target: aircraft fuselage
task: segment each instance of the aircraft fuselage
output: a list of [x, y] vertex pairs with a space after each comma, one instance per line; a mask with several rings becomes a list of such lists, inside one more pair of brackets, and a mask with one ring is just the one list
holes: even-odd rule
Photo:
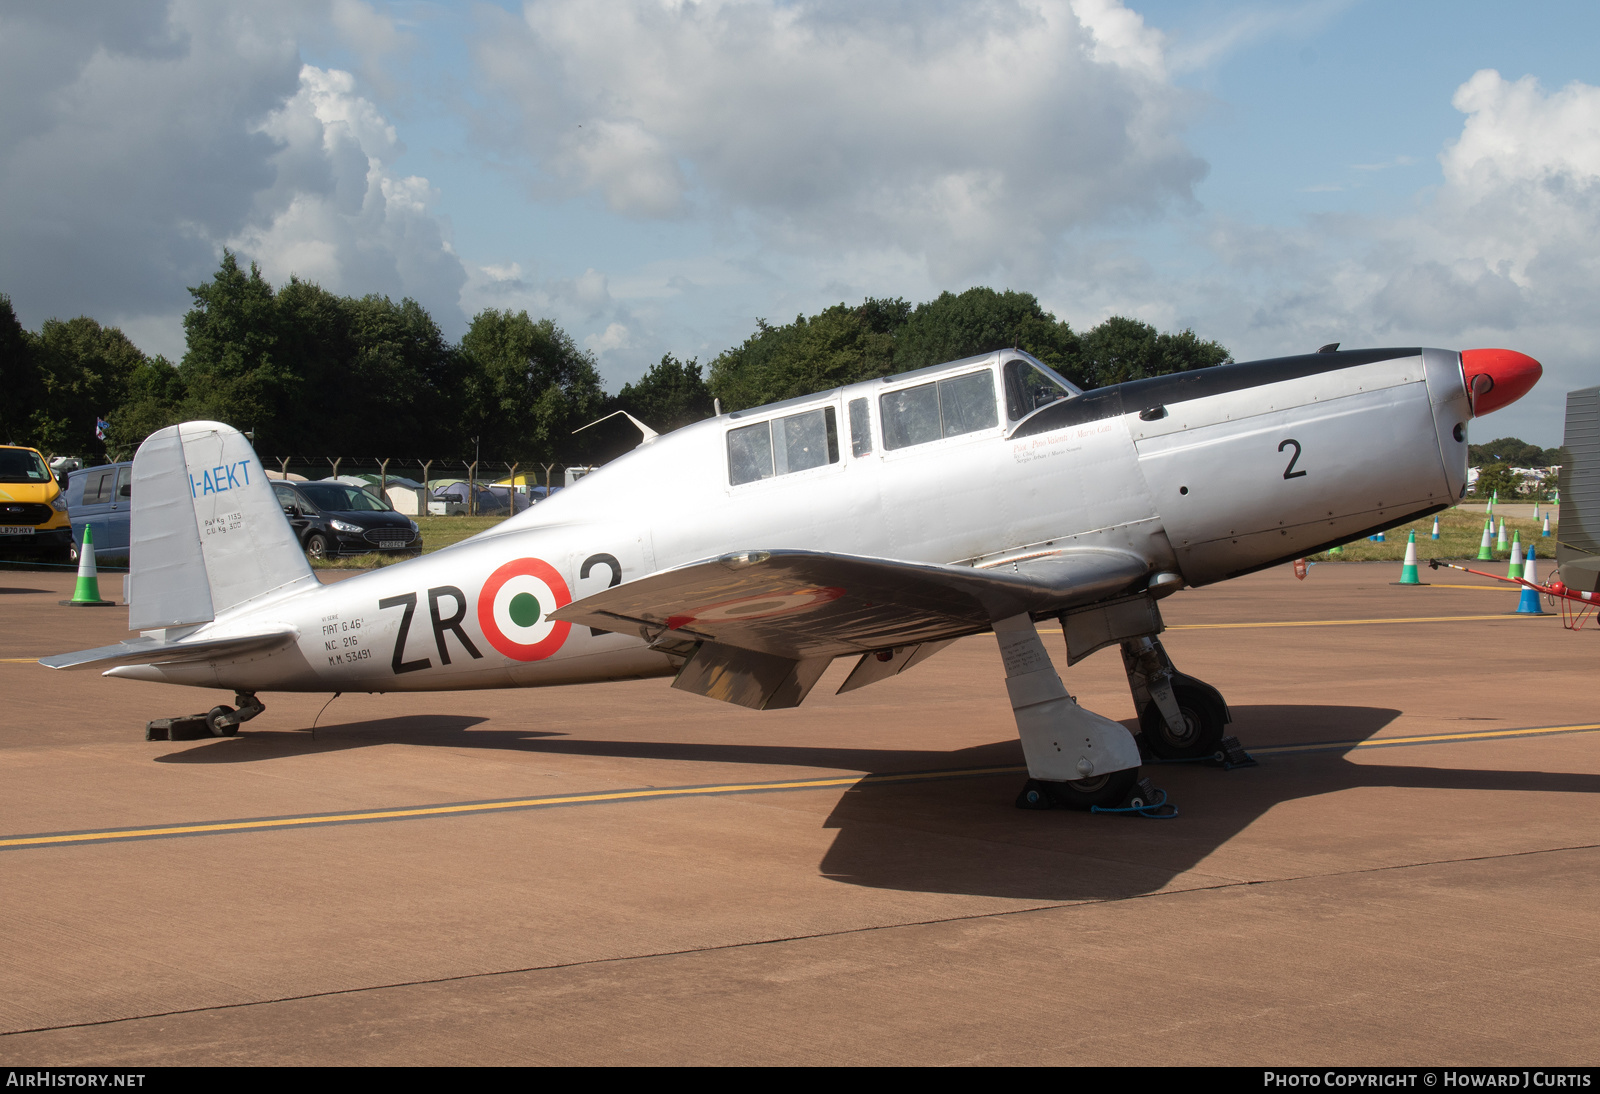
[[1459, 353], [1437, 350], [1388, 350], [1321, 354], [1228, 366], [1126, 383], [1031, 408], [1017, 405], [1005, 369], [1026, 356], [1007, 351], [722, 416], [678, 430], [636, 450], [489, 532], [427, 556], [322, 586], [268, 593], [219, 613], [214, 622], [168, 635], [224, 637], [275, 625], [294, 629], [297, 639], [281, 649], [219, 661], [117, 667], [112, 675], [245, 691], [392, 691], [552, 685], [673, 674], [681, 662], [628, 633], [608, 633], [547, 618], [565, 604], [657, 571], [742, 550], [786, 548], [990, 568], [1066, 546], [1115, 548], [1144, 558], [1150, 575], [1170, 573], [1197, 587], [1287, 560], [1451, 504], [1465, 486], [1469, 405]]

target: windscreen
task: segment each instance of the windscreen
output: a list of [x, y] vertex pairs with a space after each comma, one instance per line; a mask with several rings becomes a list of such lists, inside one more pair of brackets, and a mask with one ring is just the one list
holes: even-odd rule
[[1008, 414], [1012, 421], [1019, 421], [1038, 408], [1080, 393], [1055, 375], [1044, 371], [1027, 361], [1018, 359], [1007, 362], [1004, 372]]
[[330, 483], [309, 483], [299, 485], [299, 490], [315, 505], [321, 510], [336, 512], [378, 512], [389, 511], [390, 507], [379, 500], [366, 490], [344, 484]]
[[51, 481], [52, 477], [48, 469], [38, 454], [28, 449], [9, 448], [0, 450], [0, 483], [43, 483]]

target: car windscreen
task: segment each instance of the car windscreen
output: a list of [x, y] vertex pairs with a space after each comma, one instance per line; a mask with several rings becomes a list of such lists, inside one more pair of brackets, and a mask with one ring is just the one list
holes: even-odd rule
[[37, 453], [24, 449], [0, 449], [0, 483], [43, 483], [51, 481], [51, 473]]
[[391, 507], [383, 503], [366, 490], [349, 485], [334, 483], [310, 483], [298, 485], [299, 491], [321, 510], [337, 512], [389, 512]]

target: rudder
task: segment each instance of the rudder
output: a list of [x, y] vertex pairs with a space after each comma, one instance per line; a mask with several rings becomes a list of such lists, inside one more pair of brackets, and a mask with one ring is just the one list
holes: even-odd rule
[[275, 497], [262, 466], [247, 438], [230, 426], [214, 421], [187, 422], [155, 432], [142, 444], [134, 458], [130, 550], [129, 628], [135, 630], [203, 623], [240, 604], [287, 586], [317, 581]]

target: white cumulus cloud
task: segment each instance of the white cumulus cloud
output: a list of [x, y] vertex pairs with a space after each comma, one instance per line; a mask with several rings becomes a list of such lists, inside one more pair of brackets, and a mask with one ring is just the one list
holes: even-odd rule
[[742, 217], [770, 242], [790, 251], [887, 248], [922, 257], [941, 278], [1046, 262], [1073, 228], [1111, 217], [1152, 215], [1189, 195], [1205, 168], [1180, 139], [1190, 100], [1165, 78], [1160, 37], [1114, 0], [990, 0], [986, 3], [876, 7], [819, 2], [783, 4], [763, 0], [686, 2], [542, 0], [525, 4], [520, 18], [496, 17], [477, 49], [487, 86], [514, 102], [523, 141], [546, 185], [558, 192], [594, 192], [616, 212], [637, 217]]
[[357, 94], [351, 73], [303, 65], [297, 91], [259, 127], [279, 147], [271, 161], [277, 172], [274, 184], [257, 192], [252, 221], [227, 242], [243, 255], [259, 263], [268, 279], [278, 284], [295, 274], [337, 293], [413, 296], [429, 308], [436, 320], [451, 326], [459, 321], [459, 297], [468, 275], [447, 243], [431, 208], [437, 196], [425, 177], [398, 175], [387, 166], [401, 151], [395, 129], [372, 102]]

